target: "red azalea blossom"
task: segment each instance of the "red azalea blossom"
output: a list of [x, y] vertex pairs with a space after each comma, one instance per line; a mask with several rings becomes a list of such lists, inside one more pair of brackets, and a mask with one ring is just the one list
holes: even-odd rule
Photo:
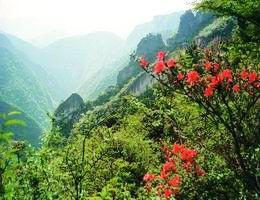
[[204, 95], [205, 97], [209, 97], [213, 95], [214, 91], [212, 87], [207, 87], [204, 91]]
[[207, 71], [211, 70], [212, 65], [211, 62], [207, 61], [204, 63], [204, 66]]
[[240, 73], [240, 77], [245, 80], [246, 79], [247, 79], [249, 74], [245, 69]]
[[185, 147], [183, 146], [185, 145], [174, 144], [173, 147], [172, 153], [176, 155], [181, 152], [182, 152]]
[[237, 84], [233, 86], [233, 91], [236, 93], [240, 91], [240, 88], [238, 84]]
[[170, 175], [170, 173], [163, 170], [162, 170], [160, 174], [160, 178], [163, 179], [167, 179]]
[[155, 66], [153, 70], [155, 74], [159, 74], [163, 72], [165, 69], [165, 65], [163, 61], [158, 61]]
[[225, 78], [228, 82], [232, 82], [232, 70], [228, 69], [226, 69], [222, 71], [219, 75], [221, 81], [225, 80]]
[[181, 160], [191, 162], [193, 162], [195, 157], [197, 156], [197, 154], [196, 150], [188, 149], [183, 149], [181, 153]]
[[196, 83], [198, 82], [199, 78], [200, 77], [198, 72], [196, 71], [191, 71], [187, 73], [187, 80], [188, 84], [192, 86]]
[[167, 62], [167, 67], [170, 68], [174, 68], [175, 67], [177, 62], [176, 61], [175, 59], [169, 59]]
[[209, 87], [214, 88], [215, 88], [221, 83], [221, 79], [219, 75], [211, 77], [211, 81], [209, 85]]
[[145, 176], [143, 178], [144, 181], [146, 182], [153, 181], [156, 177], [156, 175], [154, 174], [150, 174], [149, 173], [145, 174]]
[[220, 68], [220, 64], [216, 63], [213, 64], [214, 70], [216, 73]]
[[[175, 196], [180, 192], [181, 188], [182, 180], [180, 175], [195, 176], [193, 177], [200, 176], [204, 176], [205, 174], [204, 170], [200, 166], [196, 164], [197, 151], [192, 149], [187, 148], [183, 145], [177, 144], [173, 144], [171, 151], [169, 147], [165, 146], [161, 148], [163, 152], [170, 156], [169, 160], [165, 162], [162, 168], [160, 173], [160, 177], [154, 180], [153, 175], [151, 179], [155, 182], [148, 182], [146, 187], [147, 191], [155, 191], [156, 195], [163, 199], [169, 199], [173, 196]], [[155, 190], [150, 189], [149, 186], [154, 187]], [[149, 176], [147, 174], [147, 179], [150, 180]]]
[[176, 172], [176, 167], [174, 162], [172, 161], [170, 162], [166, 162], [163, 166], [162, 171], [167, 172], [165, 173], [172, 171]]
[[164, 156], [167, 161], [170, 159], [170, 149], [166, 146], [165, 146], [160, 149], [164, 152]]
[[163, 194], [166, 199], [168, 199], [172, 196], [173, 192], [169, 189], [168, 188], [164, 189]]
[[165, 57], [166, 53], [162, 51], [160, 51], [157, 53], [157, 57], [158, 61], [163, 61]]
[[178, 187], [181, 183], [181, 178], [179, 176], [175, 176], [174, 178], [168, 181], [168, 185], [174, 187]]
[[256, 83], [255, 82], [254, 87], [259, 88], [260, 88], [260, 83]]
[[252, 82], [256, 81], [257, 77], [257, 73], [255, 71], [250, 73], [249, 73], [248, 77], [249, 79], [249, 83], [254, 83]]
[[181, 81], [184, 77], [184, 76], [181, 72], [179, 73], [178, 73], [177, 77], [178, 81]]
[[143, 67], [147, 67], [149, 64], [149, 62], [144, 59], [146, 58], [142, 57], [139, 62], [140, 66]]

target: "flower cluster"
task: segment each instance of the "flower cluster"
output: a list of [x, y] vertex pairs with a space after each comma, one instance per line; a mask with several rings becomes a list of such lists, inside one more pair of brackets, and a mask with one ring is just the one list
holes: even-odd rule
[[197, 151], [186, 147], [183, 145], [175, 144], [171, 147], [162, 147], [162, 151], [164, 152], [165, 162], [162, 167], [159, 175], [148, 173], [144, 175], [143, 179], [146, 184], [146, 188], [149, 193], [155, 191], [158, 196], [168, 199], [174, 196], [178, 195], [182, 181], [181, 174], [190, 174], [196, 176], [204, 176], [205, 174], [204, 170], [202, 170], [200, 166], [196, 163], [196, 159], [198, 155]]
[[[233, 94], [237, 94], [244, 91], [252, 95], [256, 93], [256, 90], [260, 88], [260, 74], [253, 70], [245, 69], [236, 72], [232, 70], [231, 66], [225, 66], [213, 61], [211, 61], [206, 58], [202, 59], [199, 64], [194, 64], [195, 67], [191, 70], [181, 65], [175, 58], [166, 59], [166, 52], [160, 51], [157, 55], [157, 59], [154, 65], [151, 65], [143, 56], [140, 60], [140, 65], [146, 72], [151, 73], [158, 76], [156, 79], [167, 84], [172, 87], [180, 87], [184, 89], [186, 93], [190, 94], [189, 90], [194, 90], [194, 88], [199, 88], [198, 91], [202, 91], [201, 95], [207, 98], [213, 97], [216, 91], [225, 89], [227, 91], [233, 92]], [[166, 75], [164, 79], [162, 75]]]

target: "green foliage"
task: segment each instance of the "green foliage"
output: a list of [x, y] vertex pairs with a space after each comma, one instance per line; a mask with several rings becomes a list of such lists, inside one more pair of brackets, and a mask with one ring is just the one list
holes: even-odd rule
[[[23, 126], [12, 126], [10, 127], [10, 131], [14, 133], [14, 139], [17, 140], [24, 140], [29, 141], [32, 145], [37, 146], [39, 145], [39, 138], [42, 132], [42, 130], [36, 122], [26, 114], [23, 112], [19, 111], [15, 111], [13, 110], [18, 110], [17, 108], [8, 104], [4, 102], [0, 102], [0, 113], [9, 113], [4, 115], [6, 115], [6, 117], [11, 118], [17, 122]], [[24, 127], [23, 123], [27, 124]]]
[[[260, 197], [257, 193], [249, 192], [237, 161], [232, 142], [233, 138], [223, 124], [212, 120], [213, 115], [195, 103], [191, 102], [187, 95], [179, 94], [179, 91], [173, 92], [163, 86], [156, 83], [152, 87], [137, 97], [127, 94], [144, 76], [137, 67], [133, 56], [128, 66], [121, 71], [118, 77], [118, 82], [123, 84], [117, 87], [110, 87], [93, 101], [81, 102], [77, 110], [77, 116], [73, 115], [61, 120], [61, 126], [54, 125], [51, 131], [46, 133], [42, 136], [41, 145], [38, 149], [34, 149], [24, 142], [12, 141], [13, 134], [11, 130], [14, 125], [24, 125], [20, 118], [16, 118], [19, 112], [12, 112], [0, 115], [0, 198], [7, 199], [77, 199], [108, 199], [159, 199], [149, 194], [144, 186], [143, 175], [147, 172], [159, 173], [158, 167], [162, 166], [164, 162], [164, 156], [160, 151], [161, 146], [175, 143], [184, 143], [189, 147], [200, 151], [197, 162], [206, 172], [205, 176], [198, 178], [185, 177], [177, 199], [256, 199]], [[205, 14], [187, 12], [180, 26], [180, 31], [173, 37], [179, 39], [180, 45], [191, 40], [196, 35], [207, 38], [211, 41], [222, 32], [230, 38], [234, 27], [234, 19], [229, 16], [247, 20], [245, 32], [248, 36], [256, 31], [255, 17], [259, 12], [254, 12], [258, 7], [251, 2], [219, 0], [213, 1], [203, 0], [197, 8], [216, 12], [229, 17], [215, 19], [211, 14]], [[245, 37], [237, 35], [228, 43], [221, 43], [220, 56], [224, 56], [229, 65], [236, 71], [245, 67], [259, 71], [259, 43], [254, 42], [257, 35], [245, 44]], [[239, 107], [249, 115], [246, 122], [241, 123], [247, 134], [246, 139], [238, 141], [244, 145], [240, 150], [250, 172], [259, 181], [259, 138], [253, 136], [253, 131], [259, 130], [258, 116], [259, 112], [255, 109], [249, 111], [240, 103]], [[192, 47], [169, 53], [180, 59], [185, 69], [192, 69], [202, 56], [203, 52]], [[153, 57], [156, 51], [165, 47], [160, 36], [150, 35], [139, 44], [138, 53]], [[17, 73], [16, 67], [20, 66], [17, 60], [3, 50], [6, 57], [2, 62], [13, 72]], [[219, 109], [227, 122], [229, 119], [223, 105], [219, 103]], [[66, 109], [60, 109], [61, 114], [65, 116]], [[28, 98], [33, 97], [34, 93], [26, 93]], [[62, 128], [69, 132], [65, 137]], [[191, 19], [190, 23], [185, 23], [185, 19]], [[242, 29], [241, 20], [238, 24]], [[229, 105], [234, 108], [232, 101]]]
[[13, 111], [14, 112], [6, 113], [0, 113], [0, 198], [4, 198], [11, 199], [12, 194], [13, 190], [13, 186], [12, 183], [16, 181], [14, 181], [15, 178], [15, 174], [11, 172], [16, 168], [17, 164], [20, 160], [21, 154], [21, 152], [24, 146], [24, 142], [12, 142], [13, 133], [10, 131], [10, 127], [15, 126], [25, 126], [25, 122], [21, 121], [23, 120], [13, 119], [12, 117], [21, 113], [17, 112]]
[[[1, 76], [0, 83], [0, 91], [1, 89], [0, 98], [0, 102], [7, 102], [11, 105], [15, 106], [20, 110], [24, 112], [31, 118], [38, 123], [41, 128], [47, 127], [49, 123], [48, 119], [45, 113], [52, 107], [50, 97], [45, 89], [37, 79], [31, 70], [28, 66], [24, 64], [23, 60], [19, 59], [19, 57], [16, 57], [13, 51], [0, 46], [0, 58], [1, 56], [0, 65], [0, 72]], [[16, 97], [19, 96], [19, 98]]]
[[240, 35], [244, 41], [254, 41], [259, 42], [259, 35], [258, 33], [260, 29], [259, 16], [260, 18], [260, 1], [258, 0], [239, 1], [235, 0], [203, 0], [198, 3], [196, 8], [200, 10], [213, 12], [223, 16], [231, 16], [236, 18], [238, 22], [239, 29]]

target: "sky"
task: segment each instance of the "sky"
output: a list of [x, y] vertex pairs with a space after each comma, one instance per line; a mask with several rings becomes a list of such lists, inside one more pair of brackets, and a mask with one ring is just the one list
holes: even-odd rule
[[95, 31], [109, 31], [115, 33], [123, 38], [126, 38], [136, 25], [152, 20], [153, 16], [167, 14], [177, 11], [185, 10], [191, 7], [190, 0], [0, 0], [0, 30], [8, 32], [24, 39], [31, 39], [43, 36], [48, 34], [53, 35], [69, 35], [84, 34]]

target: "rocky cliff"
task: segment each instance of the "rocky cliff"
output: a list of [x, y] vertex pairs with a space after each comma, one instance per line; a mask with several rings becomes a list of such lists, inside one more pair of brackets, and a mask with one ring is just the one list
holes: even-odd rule
[[84, 102], [81, 96], [76, 93], [73, 93], [69, 98], [59, 105], [54, 114], [54, 126], [58, 127], [61, 131], [62, 134], [68, 137], [75, 121], [78, 121], [81, 116], [81, 114], [85, 111], [84, 106], [85, 108]]

